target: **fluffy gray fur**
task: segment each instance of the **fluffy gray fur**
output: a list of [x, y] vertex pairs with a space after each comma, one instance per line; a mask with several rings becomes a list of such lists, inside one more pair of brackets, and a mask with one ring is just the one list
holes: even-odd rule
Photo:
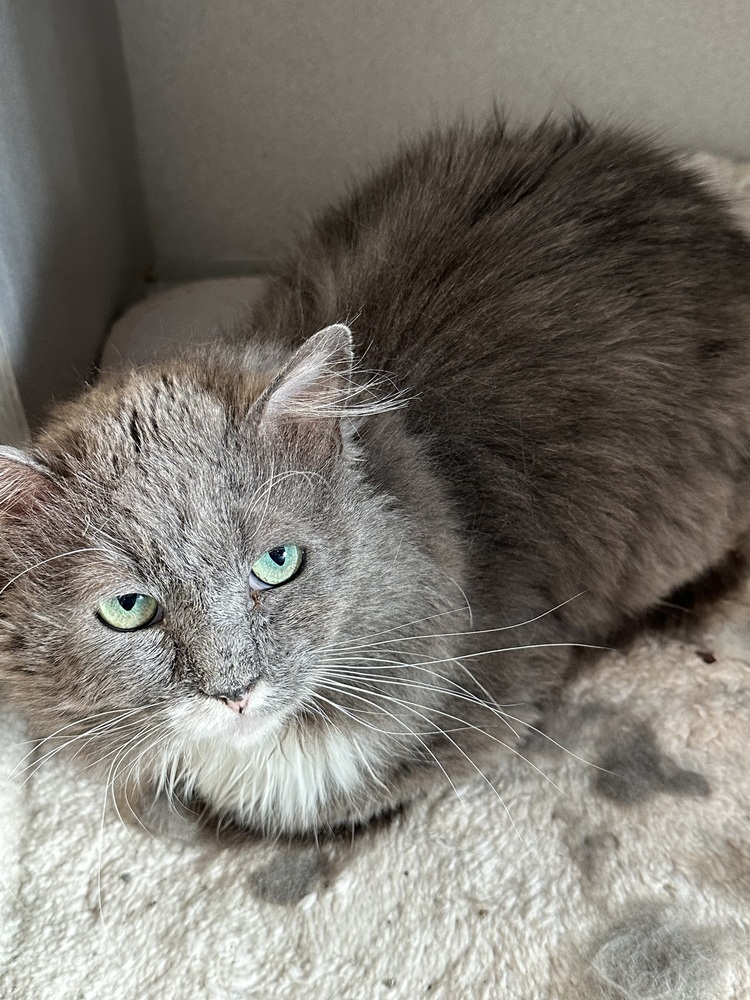
[[[267, 832], [305, 832], [365, 821], [395, 806], [434, 777], [455, 782], [516, 744], [563, 684], [576, 644], [597, 644], [742, 543], [748, 524], [750, 429], [750, 247], [720, 200], [671, 156], [639, 138], [574, 122], [511, 135], [496, 121], [479, 131], [462, 125], [410, 146], [303, 236], [240, 336], [193, 356], [105, 379], [55, 412], [27, 455], [5, 451], [0, 459], [0, 674], [8, 697], [22, 708], [43, 745], [95, 761], [114, 785], [161, 788], [204, 803], [212, 813]], [[95, 614], [99, 601], [132, 591], [158, 598], [164, 616], [148, 628], [123, 634], [106, 628]], [[304, 570], [285, 586], [254, 592], [249, 568], [266, 549], [292, 542], [305, 550]], [[251, 700], [242, 714], [229, 707], [247, 692]]]
[[723, 942], [718, 929], [696, 928], [675, 919], [672, 915], [643, 909], [613, 928], [598, 941], [591, 965], [592, 972], [590, 985], [579, 994], [581, 1000], [701, 1000], [710, 1000], [728, 995], [722, 987], [732, 931], [725, 927]]

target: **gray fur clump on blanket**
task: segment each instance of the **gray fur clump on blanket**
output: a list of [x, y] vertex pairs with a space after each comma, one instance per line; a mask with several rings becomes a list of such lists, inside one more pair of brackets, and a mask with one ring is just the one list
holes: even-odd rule
[[[506, 1000], [719, 1000], [750, 997], [750, 581], [723, 601], [681, 638], [659, 633], [645, 635], [626, 651], [612, 652], [574, 681], [546, 733], [530, 740], [520, 756], [499, 757], [491, 784], [478, 776], [457, 789], [437, 788], [391, 821], [353, 839], [310, 845], [265, 842], [155, 839], [141, 829], [124, 826], [97, 781], [53, 756], [39, 768], [17, 718], [0, 715], [0, 960], [0, 995], [15, 1000], [249, 998], [502, 998]], [[109, 352], [137, 357], [152, 331], [177, 320], [185, 294], [204, 304], [208, 324], [220, 311], [229, 322], [252, 283], [230, 282], [195, 286], [157, 298], [119, 325]], [[697, 163], [737, 198], [738, 208], [750, 222], [750, 168], [699, 156]]]

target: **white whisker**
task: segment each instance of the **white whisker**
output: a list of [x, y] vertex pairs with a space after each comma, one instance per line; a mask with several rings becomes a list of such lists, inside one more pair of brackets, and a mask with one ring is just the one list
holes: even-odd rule
[[[462, 607], [460, 607], [440, 612], [417, 619], [396, 625], [378, 632], [368, 634], [351, 639], [321, 646], [316, 648], [316, 652], [325, 652], [337, 650], [341, 647], [352, 648], [359, 648], [352, 645], [352, 643], [358, 643], [371, 638], [375, 638], [379, 636], [441, 617], [454, 614], [461, 613], [466, 609]], [[419, 638], [423, 636], [417, 635], [404, 638]]]
[[[491, 712], [506, 725], [517, 739], [521, 738], [505, 717], [500, 707], [493, 702], [486, 702], [449, 678], [445, 678], [435, 671], [424, 670], [425, 672], [445, 681], [459, 690], [457, 692], [441, 685], [430, 685], [418, 680], [411, 680], [399, 678], [385, 678], [381, 676], [355, 671], [334, 669], [333, 674], [335, 678], [355, 679], [371, 681], [376, 684], [385, 684], [422, 690], [432, 693], [440, 693], [448, 697], [452, 697], [472, 703]], [[320, 665], [324, 676], [331, 676], [327, 664]]]
[[[408, 726], [395, 716], [385, 710], [373, 705], [378, 711], [390, 717], [404, 728], [406, 732], [416, 738], [425, 750], [433, 759], [451, 786], [459, 801], [463, 804], [463, 798], [440, 761], [436, 755], [424, 740]], [[318, 693], [317, 696], [354, 721], [364, 726], [377, 732], [384, 733], [384, 731], [365, 722], [357, 716], [349, 712], [336, 703]], [[366, 701], [366, 699], [362, 698], [360, 700]]]
[[[437, 714], [456, 722], [467, 728], [479, 733], [508, 750], [529, 765], [562, 794], [567, 794], [547, 775], [536, 765], [515, 748], [482, 728], [441, 709], [432, 706], [406, 700], [394, 698], [383, 693], [355, 687], [335, 682], [328, 681], [327, 684], [341, 690], [350, 692], [363, 691], [378, 698], [388, 700], [426, 719], [418, 709]], [[451, 740], [459, 751], [463, 753], [461, 748]], [[448, 731], [440, 729], [441, 733]]]
[[[574, 642], [550, 642], [548, 643], [536, 643], [507, 647], [503, 647], [460, 654], [439, 659], [427, 660], [417, 664], [407, 663], [399, 664], [404, 668], [419, 666], [430, 666], [461, 661], [500, 653], [538, 649], [561, 648], [591, 649], [605, 651], [612, 651], [612, 647], [586, 643]], [[384, 666], [372, 668], [386, 670], [392, 668]], [[396, 653], [395, 649], [384, 651]]]
[[[506, 631], [527, 626], [536, 622], [550, 615], [583, 595], [587, 591], [582, 591], [552, 608], [531, 618], [521, 622], [506, 626], [466, 631], [429, 634], [422, 634], [418, 633], [410, 636], [398, 637], [365, 644], [368, 648], [394, 642], [404, 642], [428, 639], [460, 638]], [[327, 646], [319, 647], [322, 651], [328, 651], [343, 646], [352, 650], [359, 648], [353, 644], [362, 640], [355, 639], [348, 643], [342, 642]], [[560, 643], [559, 645], [584, 645], [577, 643]], [[447, 614], [455, 613], [455, 611], [440, 613]], [[407, 627], [405, 626], [398, 626], [394, 628]], [[591, 648], [605, 648], [596, 646]], [[461, 611], [465, 609], [455, 609]]]
[[[439, 729], [440, 735], [444, 736], [478, 773], [492, 790], [500, 802], [508, 817], [514, 830], [521, 840], [523, 840], [519, 832], [507, 806], [496, 788], [487, 776], [456, 741], [450, 736], [448, 731], [444, 729]], [[391, 715], [382, 706], [378, 706], [362, 696], [354, 693], [354, 689], [349, 688], [348, 692], [351, 696], [367, 702], [386, 714]], [[410, 709], [411, 713], [422, 718], [429, 724], [431, 720], [420, 712], [414, 709]], [[399, 703], [397, 699], [392, 699], [387, 696], [381, 695], [379, 697], [387, 698], [391, 701]], [[439, 760], [432, 750], [430, 752], [436, 762]], [[477, 729], [478, 727], [468, 725], [467, 728]], [[440, 764], [444, 774], [448, 777], [447, 773]], [[368, 690], [367, 694], [374, 694]], [[451, 785], [455, 788], [452, 781]], [[463, 720], [455, 720], [460, 722]], [[402, 707], [407, 707], [403, 704]]]

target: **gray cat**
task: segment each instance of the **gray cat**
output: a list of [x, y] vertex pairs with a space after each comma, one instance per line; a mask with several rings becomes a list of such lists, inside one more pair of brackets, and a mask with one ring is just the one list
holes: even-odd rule
[[66, 745], [72, 755], [98, 763], [108, 780], [134, 794], [147, 787], [201, 802], [211, 813], [265, 833], [301, 833], [368, 821], [437, 779], [454, 783], [517, 747], [560, 690], [578, 646], [599, 643], [742, 544], [750, 519], [750, 246], [721, 200], [672, 156], [637, 137], [575, 121], [511, 134], [496, 120], [480, 131], [461, 125], [414, 144], [313, 226], [281, 269], [241, 335], [181, 359], [105, 379], [54, 414], [28, 454], [3, 449], [0, 459], [0, 675], [7, 698], [25, 711], [44, 752]]

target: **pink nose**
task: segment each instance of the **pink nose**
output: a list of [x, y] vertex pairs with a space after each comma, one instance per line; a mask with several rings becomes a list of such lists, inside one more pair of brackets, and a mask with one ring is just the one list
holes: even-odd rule
[[245, 693], [241, 700], [231, 700], [228, 698], [223, 698], [227, 706], [237, 713], [242, 714], [249, 705], [251, 696], [251, 691], [249, 688]]

